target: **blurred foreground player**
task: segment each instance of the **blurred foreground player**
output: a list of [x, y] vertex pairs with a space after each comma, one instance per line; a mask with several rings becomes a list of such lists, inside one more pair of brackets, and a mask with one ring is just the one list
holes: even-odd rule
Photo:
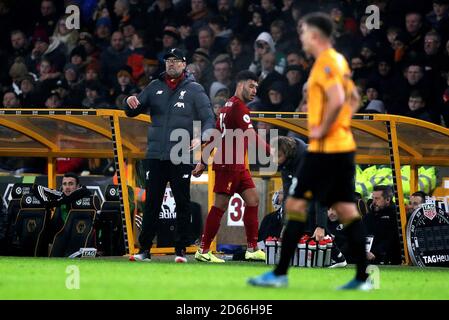
[[360, 103], [356, 88], [350, 77], [350, 69], [344, 57], [333, 49], [332, 42], [333, 25], [329, 16], [321, 13], [311, 13], [302, 19], [300, 38], [305, 51], [316, 59], [308, 80], [308, 106], [309, 148], [297, 174], [298, 178], [292, 183], [286, 203], [287, 225], [283, 235], [280, 261], [274, 270], [250, 279], [249, 284], [256, 286], [279, 287], [288, 285], [287, 271], [299, 238], [306, 226], [307, 214], [307, 201], [313, 200], [325, 205], [334, 207], [348, 234], [348, 239], [356, 258], [357, 270], [355, 278], [338, 289], [370, 290], [371, 286], [366, 271], [365, 237], [362, 222], [354, 201], [354, 181], [355, 169], [354, 158], [356, 147], [350, 128], [352, 114], [357, 110]]

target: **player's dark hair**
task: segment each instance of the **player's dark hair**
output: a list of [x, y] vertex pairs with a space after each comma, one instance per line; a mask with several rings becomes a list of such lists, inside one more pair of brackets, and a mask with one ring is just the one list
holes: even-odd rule
[[385, 199], [390, 198], [391, 201], [393, 198], [393, 191], [391, 186], [383, 185], [377, 185], [373, 187], [373, 191], [382, 191], [382, 197]]
[[237, 83], [243, 81], [252, 80], [257, 82], [258, 80], [258, 78], [255, 73], [252, 72], [248, 70], [243, 70], [238, 73], [236, 77], [236, 81]]
[[422, 198], [424, 202], [426, 200], [427, 194], [423, 191], [416, 191], [418, 192], [414, 192], [411, 196], [418, 196]]
[[76, 173], [70, 172], [66, 172], [63, 177], [68, 178], [74, 178], [76, 180], [76, 184], [79, 185], [79, 179], [78, 175], [74, 174]]
[[306, 24], [309, 26], [317, 28], [325, 37], [330, 38], [331, 38], [334, 31], [334, 25], [330, 16], [327, 14], [319, 12], [314, 12], [304, 16], [302, 19], [302, 23]]
[[296, 153], [297, 146], [296, 145], [295, 139], [290, 137], [284, 136], [279, 136], [273, 140], [273, 145], [276, 145], [276, 141], [277, 142], [277, 146], [279, 151], [280, 151], [285, 155], [286, 159], [291, 159], [295, 157]]

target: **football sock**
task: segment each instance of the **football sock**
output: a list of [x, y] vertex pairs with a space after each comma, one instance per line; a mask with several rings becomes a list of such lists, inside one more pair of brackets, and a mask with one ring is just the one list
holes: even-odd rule
[[289, 220], [286, 227], [283, 235], [280, 260], [277, 266], [273, 272], [277, 275], [286, 275], [288, 270], [291, 259], [297, 246], [298, 240], [303, 232], [305, 227], [305, 223], [299, 221]]
[[356, 265], [356, 279], [361, 281], [365, 281], [368, 277], [367, 272], [366, 274], [367, 263], [365, 245], [365, 231], [364, 226], [360, 218], [359, 218], [349, 223], [345, 228], [348, 236], [348, 243], [350, 251], [354, 253], [354, 258]]
[[204, 232], [202, 237], [201, 244], [202, 253], [206, 253], [209, 251], [210, 245], [213, 239], [216, 235], [219, 229], [220, 225], [220, 221], [224, 213], [224, 211], [214, 206], [212, 206], [207, 217]]
[[244, 213], [243, 220], [246, 234], [247, 242], [248, 249], [252, 249], [253, 251], [256, 247], [257, 249], [258, 229], [258, 207], [256, 206], [246, 206], [244, 210]]

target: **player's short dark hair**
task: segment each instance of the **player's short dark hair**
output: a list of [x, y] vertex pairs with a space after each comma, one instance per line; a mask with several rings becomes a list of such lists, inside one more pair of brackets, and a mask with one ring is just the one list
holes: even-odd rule
[[414, 192], [411, 196], [416, 196], [414, 197], [418, 196], [422, 198], [424, 202], [427, 196], [427, 194], [423, 191], [416, 191], [418, 192]]
[[243, 70], [238, 73], [236, 77], [236, 81], [237, 83], [243, 81], [252, 80], [257, 82], [258, 80], [258, 78], [255, 73], [252, 72], [248, 70]]
[[382, 191], [382, 197], [385, 199], [390, 198], [392, 201], [393, 197], [393, 190], [391, 186], [383, 185], [377, 185], [373, 187], [373, 191]]
[[314, 12], [304, 16], [302, 19], [302, 23], [303, 23], [316, 28], [327, 38], [331, 38], [334, 31], [334, 25], [330, 16], [327, 14], [320, 12]]
[[76, 184], [79, 185], [79, 179], [78, 175], [72, 172], [66, 172], [63, 177], [68, 178], [74, 178], [76, 180]]

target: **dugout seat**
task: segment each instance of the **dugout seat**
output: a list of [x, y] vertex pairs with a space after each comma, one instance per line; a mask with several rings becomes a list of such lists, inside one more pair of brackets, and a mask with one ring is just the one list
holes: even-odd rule
[[95, 195], [91, 195], [91, 196], [80, 199], [72, 203], [64, 226], [55, 235], [49, 257], [67, 257], [82, 248], [91, 247], [95, 247], [95, 239], [94, 222], [98, 211], [100, 207], [100, 199]]
[[[97, 233], [97, 242], [99, 247], [99, 251], [102, 251], [105, 256], [120, 256], [126, 254], [122, 225], [121, 216], [120, 201], [119, 197], [118, 186], [110, 184], [106, 187], [105, 196], [105, 200], [102, 205], [100, 212], [97, 218], [97, 223], [96, 227]], [[128, 232], [132, 232], [130, 229]]]
[[11, 193], [11, 199], [7, 206], [5, 224], [5, 238], [1, 245], [5, 246], [0, 251], [6, 255], [17, 255], [17, 248], [14, 248], [12, 244], [15, 230], [15, 224], [17, 217], [17, 215], [21, 207], [20, 204], [22, 196], [30, 193], [33, 184], [25, 183], [15, 183], [12, 188]]
[[36, 197], [30, 193], [23, 196], [20, 201], [20, 207], [14, 225], [14, 229], [12, 243], [12, 249], [20, 256], [44, 256], [45, 254], [46, 247], [44, 239], [45, 226], [49, 215], [46, 209]]

